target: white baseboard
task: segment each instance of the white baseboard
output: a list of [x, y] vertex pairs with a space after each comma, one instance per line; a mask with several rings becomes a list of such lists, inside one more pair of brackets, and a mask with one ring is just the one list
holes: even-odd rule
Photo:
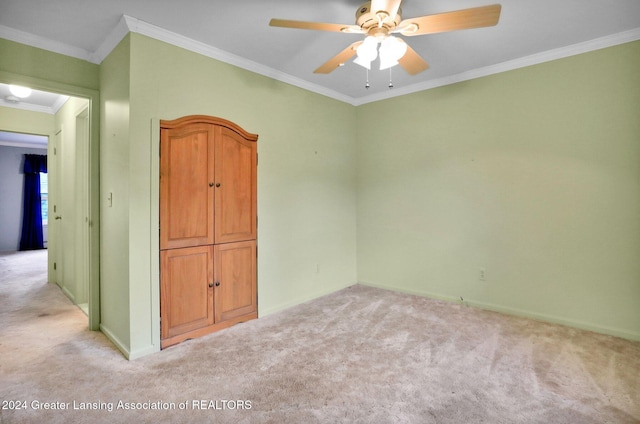
[[473, 307], [523, 317], [567, 326], [590, 331], [622, 338], [635, 341], [640, 341], [640, 334], [631, 332], [624, 330], [582, 321], [570, 319], [552, 315], [538, 313], [531, 311], [507, 307], [505, 306], [465, 299], [465, 303]]
[[348, 287], [352, 286], [358, 283], [354, 282], [352, 283], [348, 283], [341, 286], [335, 287], [331, 289], [317, 291], [302, 297], [297, 298], [291, 301], [266, 309], [259, 309], [259, 317], [266, 316], [289, 308], [314, 299], [330, 294]]
[[365, 282], [361, 282], [358, 284], [404, 293], [462, 304], [480, 309], [492, 311], [552, 323], [622, 338], [634, 341], [640, 341], [640, 333], [637, 333], [625, 330], [561, 317], [557, 316], [539, 313], [532, 311], [484, 302], [482, 302], [471, 299], [439, 294], [420, 290], [411, 290], [388, 286], [375, 283]]
[[160, 352], [160, 346], [151, 345], [140, 349], [138, 349], [130, 351], [128, 358], [129, 360], [133, 360], [155, 353]]
[[59, 284], [59, 286], [65, 295], [71, 300], [73, 304], [77, 304], [76, 300], [75, 302], [75, 296], [64, 286], [60, 286]]
[[121, 352], [125, 357], [125, 358], [129, 360], [131, 355], [127, 346], [111, 331], [107, 327], [100, 323], [100, 330]]

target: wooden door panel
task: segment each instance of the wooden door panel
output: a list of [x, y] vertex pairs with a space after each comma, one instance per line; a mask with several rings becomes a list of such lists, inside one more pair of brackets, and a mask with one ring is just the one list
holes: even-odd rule
[[256, 143], [246, 140], [237, 133], [226, 128], [219, 127], [219, 135], [216, 141], [215, 162], [215, 176], [216, 180], [215, 201], [215, 244], [256, 239], [257, 192]]
[[214, 175], [213, 146], [214, 131], [212, 125], [202, 124], [194, 124], [185, 128], [165, 129], [161, 130], [160, 216], [160, 249], [167, 249], [212, 244], [214, 239], [213, 212], [213, 203], [214, 199], [213, 186]]
[[223, 244], [214, 246], [215, 274], [215, 322], [218, 323], [257, 311], [256, 272], [256, 241], [251, 241]]
[[175, 249], [161, 251], [161, 338], [163, 339], [214, 324], [213, 307], [213, 284], [213, 246], [201, 246], [199, 247]]

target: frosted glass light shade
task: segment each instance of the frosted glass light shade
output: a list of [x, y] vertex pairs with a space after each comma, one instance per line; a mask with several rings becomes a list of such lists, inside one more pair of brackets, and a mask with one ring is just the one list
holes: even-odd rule
[[30, 96], [32, 91], [33, 90], [27, 87], [15, 85], [10, 85], [9, 88], [11, 93], [15, 96], [19, 98], [25, 98]]
[[380, 48], [380, 71], [397, 65], [399, 59], [403, 57], [407, 50], [407, 46], [405, 42], [393, 36], [390, 36], [382, 41]]
[[378, 54], [377, 49], [378, 42], [376, 38], [368, 35], [360, 46], [356, 49], [357, 57], [353, 62], [370, 70], [371, 62], [375, 60]]

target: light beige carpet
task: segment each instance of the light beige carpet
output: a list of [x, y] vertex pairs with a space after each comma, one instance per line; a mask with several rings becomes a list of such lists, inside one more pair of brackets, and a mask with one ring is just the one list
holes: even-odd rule
[[[0, 398], [3, 402], [0, 423], [137, 423], [141, 422], [202, 423], [588, 423], [640, 423], [640, 343], [573, 329], [363, 286], [355, 286], [272, 315], [195, 340], [189, 341], [139, 360], [127, 362], [101, 333], [87, 331], [87, 318], [53, 285], [45, 283], [43, 251], [0, 256]], [[103, 408], [95, 410], [72, 409], [76, 406]], [[46, 406], [72, 408], [64, 410], [42, 409]]]

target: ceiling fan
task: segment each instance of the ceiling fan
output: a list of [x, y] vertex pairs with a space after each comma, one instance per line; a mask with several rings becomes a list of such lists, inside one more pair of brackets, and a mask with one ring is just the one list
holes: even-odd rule
[[413, 36], [459, 30], [492, 26], [498, 24], [502, 5], [497, 4], [454, 11], [402, 20], [400, 5], [402, 0], [372, 0], [359, 7], [356, 13], [356, 25], [351, 25], [276, 19], [270, 20], [270, 26], [290, 28], [316, 30], [354, 34], [366, 34], [365, 39], [352, 44], [315, 70], [314, 73], [328, 74], [356, 55], [354, 62], [370, 70], [372, 60], [380, 56], [380, 69], [386, 69], [399, 64], [410, 74], [414, 75], [426, 70], [429, 66], [420, 55], [402, 39], [391, 34], [400, 34], [406, 36]]

